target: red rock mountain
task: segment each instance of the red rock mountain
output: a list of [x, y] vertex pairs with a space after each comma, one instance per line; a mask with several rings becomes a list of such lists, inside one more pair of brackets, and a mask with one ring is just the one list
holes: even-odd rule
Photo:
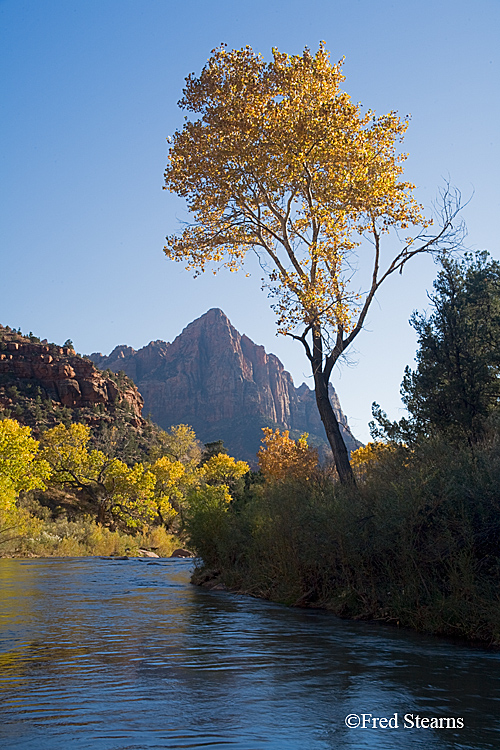
[[[237, 331], [220, 309], [212, 309], [186, 327], [172, 343], [154, 341], [137, 351], [127, 346], [117, 346], [108, 357], [95, 353], [89, 357], [100, 369], [108, 368], [115, 372], [124, 371], [136, 384], [144, 399], [144, 414], [150, 414], [153, 421], [165, 429], [180, 423], [190, 424], [204, 443], [222, 439], [230, 454], [254, 462], [264, 426], [278, 426], [298, 433], [309, 432], [311, 444], [326, 445], [326, 437], [317, 410], [314, 394], [305, 384], [296, 389], [291, 376], [278, 358]], [[330, 395], [348, 447], [351, 451], [361, 444], [351, 434], [334, 389], [330, 388]]]
[[76, 410], [81, 411], [82, 421], [98, 422], [103, 414], [107, 414], [110, 420], [117, 418], [118, 412], [127, 412], [127, 424], [135, 428], [142, 428], [145, 424], [142, 414], [143, 400], [135, 385], [127, 379], [117, 379], [115, 375], [105, 374], [99, 371], [90, 360], [77, 355], [71, 346], [60, 346], [40, 340], [32, 335], [28, 337], [8, 327], [0, 326], [0, 412], [8, 414], [37, 429], [39, 420], [34, 413], [44, 407], [43, 426], [47, 427], [60, 421], [60, 408], [68, 410], [68, 414]]

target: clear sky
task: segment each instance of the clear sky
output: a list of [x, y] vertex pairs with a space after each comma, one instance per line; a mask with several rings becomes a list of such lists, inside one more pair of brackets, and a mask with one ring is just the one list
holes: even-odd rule
[[[119, 343], [139, 348], [154, 339], [172, 340], [187, 324], [211, 307], [221, 307], [238, 330], [279, 356], [298, 384], [311, 381], [301, 344], [275, 335], [275, 321], [254, 260], [249, 262], [250, 278], [230, 273], [194, 279], [162, 254], [164, 235], [177, 231], [186, 216], [182, 201], [162, 190], [168, 135], [183, 124], [183, 114], [177, 106], [187, 74], [200, 71], [213, 48], [224, 42], [231, 48], [249, 45], [268, 58], [273, 46], [294, 55], [325, 40], [334, 62], [345, 55], [345, 88], [354, 100], [382, 114], [393, 109], [413, 116], [403, 149], [409, 153], [405, 176], [417, 185], [417, 199], [430, 209], [445, 178], [472, 200], [463, 212], [471, 249], [488, 249], [495, 258], [500, 258], [496, 235], [500, 211], [499, 163], [500, 79], [500, 0], [423, 0], [419, 2], [380, 0], [238, 0], [183, 0], [0, 0], [1, 149], [0, 242], [0, 322], [60, 343], [71, 337], [79, 353], [108, 352]], [[407, 265], [403, 276], [392, 278], [380, 294], [348, 365], [334, 373], [334, 383], [355, 435], [367, 441], [371, 401], [377, 400], [393, 419], [402, 415], [399, 391], [405, 365], [412, 363], [417, 340], [407, 321], [413, 309], [425, 310], [436, 268], [430, 259], [420, 258]]]

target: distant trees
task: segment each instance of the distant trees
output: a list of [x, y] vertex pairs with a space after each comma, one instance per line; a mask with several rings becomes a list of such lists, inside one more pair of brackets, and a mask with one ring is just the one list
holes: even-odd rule
[[155, 439], [149, 450], [149, 456], [153, 460], [162, 456], [168, 456], [171, 460], [180, 461], [186, 465], [197, 465], [202, 455], [202, 450], [200, 442], [197, 438], [195, 432], [189, 425], [183, 424], [171, 427], [167, 432], [161, 430], [155, 434]]
[[[122, 461], [99, 450], [89, 450], [90, 428], [86, 425], [74, 423], [67, 427], [61, 424], [45, 432], [41, 439], [42, 455], [52, 469], [52, 482], [83, 491], [94, 507], [97, 523], [119, 525], [132, 529], [140, 529], [152, 523], [159, 517], [167, 524], [176, 514], [168, 496], [162, 492], [168, 485], [163, 467], [158, 466], [160, 459], [151, 467], [139, 462], [130, 467]], [[174, 473], [174, 480], [179, 477]]]
[[[248, 463], [238, 461], [224, 453], [215, 453], [202, 463], [200, 445], [192, 428], [182, 424], [171, 428], [169, 432], [156, 432], [150, 455], [145, 455], [143, 460], [128, 464], [115, 455], [113, 436], [109, 439], [109, 451], [92, 448], [90, 426], [80, 423], [59, 424], [43, 433], [39, 441], [32, 437], [31, 428], [9, 418], [0, 421], [0, 544], [22, 535], [30, 523], [35, 528], [37, 520], [19, 506], [19, 501], [37, 509], [46, 502], [51, 508], [50, 490], [54, 488], [65, 491], [66, 499], [77, 514], [93, 515], [96, 524], [130, 533], [143, 532], [149, 528], [160, 526], [180, 532], [184, 530], [184, 521], [192, 506], [221, 501], [224, 507], [233, 500], [233, 493], [241, 491], [243, 478], [249, 470]], [[38, 500], [20, 495], [32, 490], [41, 490]]]
[[61, 424], [43, 433], [40, 441], [42, 458], [50, 471], [52, 484], [81, 493], [95, 513], [95, 520], [100, 524], [132, 531], [159, 524], [170, 528], [178, 515], [182, 529], [186, 509], [192, 501], [214, 493], [224, 497], [227, 502], [231, 501], [231, 492], [249, 469], [248, 465], [223, 453], [214, 455], [200, 465], [201, 452], [199, 443], [193, 430], [187, 424], [173, 427], [154, 443], [149, 459], [134, 463], [130, 466], [114, 455], [91, 447], [90, 443], [91, 433], [89, 426], [74, 422], [68, 426]]

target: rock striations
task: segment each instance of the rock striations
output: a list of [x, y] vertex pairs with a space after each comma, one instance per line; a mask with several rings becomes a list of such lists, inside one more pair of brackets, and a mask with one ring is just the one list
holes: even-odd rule
[[[166, 429], [175, 424], [186, 423], [192, 426], [203, 442], [222, 439], [231, 454], [254, 462], [264, 426], [278, 426], [294, 433], [308, 432], [312, 442], [320, 446], [326, 444], [326, 437], [317, 410], [314, 393], [304, 384], [296, 388], [290, 375], [275, 355], [266, 353], [263, 346], [256, 345], [246, 335], [240, 335], [220, 309], [212, 309], [186, 327], [172, 343], [155, 341], [137, 351], [127, 346], [117, 346], [108, 357], [95, 353], [89, 357], [100, 369], [108, 368], [116, 372], [122, 371], [134, 381], [144, 398], [145, 410], [158, 425]], [[334, 389], [330, 388], [330, 395], [349, 450], [361, 445], [351, 434]]]
[[79, 355], [69, 346], [60, 346], [42, 341], [33, 336], [27, 337], [7, 327], [0, 326], [0, 410], [36, 427], [30, 416], [31, 409], [24, 409], [23, 405], [30, 407], [37, 404], [44, 406], [44, 415], [55, 412], [49, 422], [58, 422], [58, 409], [80, 410], [84, 416], [88, 413], [89, 421], [97, 421], [101, 413], [106, 412], [112, 417], [118, 408], [127, 412], [127, 421], [133, 427], [142, 427], [145, 423], [142, 415], [143, 399], [134, 384], [128, 379], [119, 379], [112, 373], [100, 373], [90, 360]]

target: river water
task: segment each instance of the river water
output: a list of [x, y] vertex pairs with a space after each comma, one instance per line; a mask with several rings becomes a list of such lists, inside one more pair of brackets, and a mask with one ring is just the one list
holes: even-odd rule
[[[221, 748], [234, 750], [340, 750], [425, 748], [431, 750], [500, 748], [500, 654], [375, 624], [342, 621], [323, 611], [290, 609], [251, 598], [197, 588], [189, 584], [190, 560], [118, 560], [86, 558], [68, 559], [0, 560], [0, 749], [5, 750], [143, 750], [179, 748]], [[357, 715], [365, 727], [351, 728], [344, 723], [348, 715]], [[417, 715], [431, 724], [433, 717], [443, 728], [417, 727]]]

